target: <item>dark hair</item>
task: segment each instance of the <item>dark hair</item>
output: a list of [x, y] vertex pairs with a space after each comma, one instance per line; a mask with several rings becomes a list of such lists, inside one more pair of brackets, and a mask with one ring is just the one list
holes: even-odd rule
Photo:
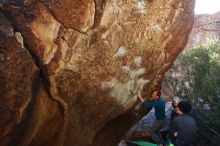
[[156, 89], [151, 91], [151, 95], [155, 92], [157, 92], [157, 96], [160, 97], [161, 96], [161, 92], [158, 90]]
[[181, 112], [185, 113], [189, 113], [191, 111], [192, 107], [192, 105], [187, 101], [181, 101], [178, 103], [178, 107]]
[[161, 92], [159, 91], [157, 91], [157, 96], [160, 97], [161, 96]]

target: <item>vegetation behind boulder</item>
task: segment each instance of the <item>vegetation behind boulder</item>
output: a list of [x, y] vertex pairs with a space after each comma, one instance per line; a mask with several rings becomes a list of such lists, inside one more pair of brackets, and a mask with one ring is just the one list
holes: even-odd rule
[[192, 114], [195, 118], [197, 122], [199, 130], [199, 135], [197, 141], [198, 145], [215, 145], [220, 144], [220, 108], [220, 51], [219, 40], [212, 38], [203, 43], [197, 44], [193, 48], [185, 50], [178, 58], [176, 62], [172, 68], [169, 72], [169, 76], [166, 76], [165, 79], [166, 86], [168, 86], [173, 90], [174, 94], [181, 97], [191, 101], [193, 105], [193, 110]]

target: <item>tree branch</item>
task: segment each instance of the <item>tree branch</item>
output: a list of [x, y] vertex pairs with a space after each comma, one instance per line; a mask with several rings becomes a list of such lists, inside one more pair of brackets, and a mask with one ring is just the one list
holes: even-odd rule
[[206, 128], [212, 132], [214, 134], [219, 137], [220, 137], [220, 134], [216, 131], [207, 125], [203, 118], [199, 115], [197, 110], [195, 106], [194, 106], [195, 108], [195, 112], [198, 118], [202, 121]]
[[202, 30], [207, 31], [212, 31], [217, 32], [215, 31], [220, 31], [220, 30], [214, 29], [201, 28]]
[[216, 23], [220, 23], [220, 20], [219, 20], [217, 21], [216, 21], [208, 23], [195, 26], [194, 28], [203, 26], [207, 25], [211, 25]]

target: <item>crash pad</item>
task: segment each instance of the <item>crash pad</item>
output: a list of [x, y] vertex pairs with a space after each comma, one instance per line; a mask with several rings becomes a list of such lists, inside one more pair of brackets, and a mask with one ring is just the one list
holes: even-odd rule
[[143, 140], [139, 140], [135, 141], [136, 140], [132, 141], [132, 140], [127, 142], [131, 143], [141, 146], [159, 146], [157, 144], [151, 143]]

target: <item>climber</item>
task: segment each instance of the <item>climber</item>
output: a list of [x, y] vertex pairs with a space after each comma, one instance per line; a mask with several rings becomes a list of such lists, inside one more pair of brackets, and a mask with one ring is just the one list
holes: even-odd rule
[[151, 92], [151, 96], [150, 101], [147, 101], [143, 99], [140, 92], [138, 93], [138, 97], [141, 101], [143, 103], [144, 107], [154, 107], [155, 111], [155, 115], [156, 119], [151, 127], [149, 132], [151, 137], [155, 143], [156, 143], [160, 146], [166, 145], [162, 137], [159, 132], [161, 128], [162, 128], [165, 123], [166, 116], [165, 115], [165, 102], [163, 98], [159, 96], [161, 96], [161, 92], [157, 90], [153, 90], [155, 91]]
[[188, 114], [191, 110], [192, 106], [191, 105], [188, 101], [180, 101], [176, 109], [176, 114], [177, 112], [178, 116], [174, 118], [172, 122], [171, 127], [169, 134], [170, 137], [172, 142], [175, 146], [193, 146], [195, 145], [194, 141], [195, 142], [197, 128], [195, 120], [189, 115]]
[[173, 109], [171, 114], [171, 118], [170, 123], [172, 123], [173, 119], [179, 115], [176, 113], [176, 109], [178, 105], [179, 101], [180, 103], [180, 98], [178, 97], [174, 97], [172, 101], [172, 105]]

